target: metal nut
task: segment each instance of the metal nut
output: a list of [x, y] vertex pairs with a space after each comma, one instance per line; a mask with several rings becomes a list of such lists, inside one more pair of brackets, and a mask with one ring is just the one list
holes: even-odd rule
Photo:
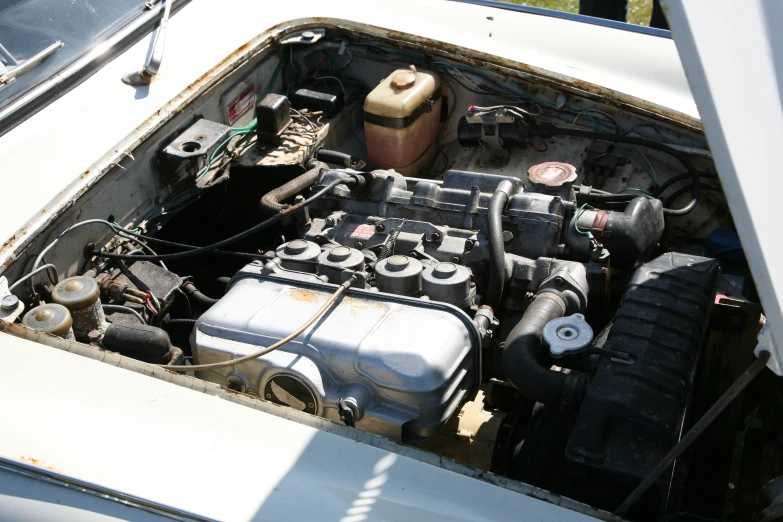
[[460, 257], [456, 256], [455, 256], [450, 260], [454, 263], [460, 263], [461, 261]]
[[325, 221], [328, 226], [333, 226], [335, 223], [335, 219], [332, 217], [327, 217]]

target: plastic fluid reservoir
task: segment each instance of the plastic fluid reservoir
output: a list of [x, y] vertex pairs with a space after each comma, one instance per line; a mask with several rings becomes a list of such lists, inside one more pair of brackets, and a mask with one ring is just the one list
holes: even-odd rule
[[375, 266], [376, 283], [379, 290], [385, 292], [399, 295], [410, 296], [416, 296], [421, 292], [422, 284], [421, 276], [423, 268], [421, 262], [415, 259], [402, 255], [395, 255], [378, 262]]
[[364, 105], [365, 135], [369, 159], [376, 167], [392, 169], [406, 176], [414, 175], [434, 159], [435, 149], [434, 143], [440, 128], [441, 105], [440, 78], [430, 71], [418, 70], [412, 65], [409, 69], [400, 69], [395, 71], [367, 95]]
[[22, 323], [25, 327], [41, 332], [47, 333], [67, 339], [74, 340], [74, 334], [72, 328], [72, 318], [68, 309], [64, 306], [54, 303], [47, 303], [31, 309], [24, 316]]

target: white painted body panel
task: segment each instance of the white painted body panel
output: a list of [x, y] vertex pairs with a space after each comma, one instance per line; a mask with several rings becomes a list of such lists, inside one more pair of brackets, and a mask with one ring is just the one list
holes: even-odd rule
[[[262, 520], [359, 522], [363, 520], [436, 521], [505, 521], [520, 518], [532, 521], [581, 521], [591, 517], [349, 438], [324, 431], [158, 379], [5, 334], [0, 334], [0, 407], [6, 420], [0, 438], [0, 457], [31, 463], [55, 472], [207, 518], [233, 521]], [[8, 496], [0, 474], [0, 520], [8, 520], [9, 509], [21, 493]], [[58, 519], [47, 515], [53, 511], [39, 510], [40, 519]]]

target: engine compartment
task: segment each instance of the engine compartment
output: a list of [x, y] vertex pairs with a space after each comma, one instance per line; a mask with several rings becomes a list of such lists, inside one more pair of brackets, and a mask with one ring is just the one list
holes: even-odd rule
[[[329, 28], [291, 32], [226, 78], [163, 130], [148, 139], [128, 172], [110, 175], [23, 251], [7, 270], [1, 319], [208, 380], [234, 390], [406, 443], [541, 487], [608, 511], [614, 510], [668, 452], [723, 385], [715, 383], [749, 357], [763, 316], [706, 142], [698, 127], [519, 72], [437, 49]], [[669, 519], [684, 512], [715, 513], [699, 483], [712, 474], [714, 493], [733, 475], [734, 427], [682, 458], [629, 513], [632, 519]], [[726, 457], [720, 465], [707, 462], [717, 446]], [[752, 474], [755, 481], [776, 476], [774, 467]], [[746, 419], [741, 409], [733, 413], [735, 425]]]

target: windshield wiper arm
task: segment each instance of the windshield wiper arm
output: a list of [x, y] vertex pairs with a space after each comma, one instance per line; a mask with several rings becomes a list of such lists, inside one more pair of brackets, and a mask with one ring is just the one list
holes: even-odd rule
[[[162, 60], [165, 48], [165, 43], [166, 31], [170, 14], [171, 6], [173, 0], [163, 0], [164, 4], [163, 13], [160, 20], [158, 28], [153, 38], [152, 46], [152, 50], [145, 66], [140, 70], [123, 76], [122, 80], [127, 84], [134, 86], [139, 86], [149, 84], [158, 73]], [[153, 0], [146, 3], [146, 7], [150, 9], [161, 0]]]
[[29, 58], [17, 66], [0, 76], [0, 85], [5, 84], [28, 71], [56, 52], [64, 45], [62, 41], [57, 41]]

